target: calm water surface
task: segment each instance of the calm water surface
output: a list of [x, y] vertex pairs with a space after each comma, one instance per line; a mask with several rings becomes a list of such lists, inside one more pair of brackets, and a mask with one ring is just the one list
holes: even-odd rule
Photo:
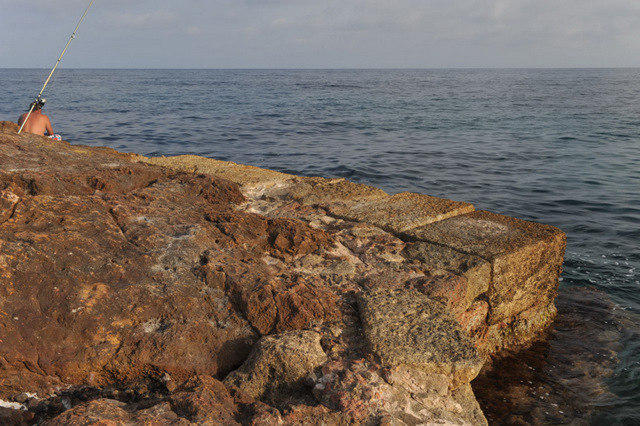
[[[507, 399], [521, 401], [520, 408], [511, 405], [511, 418], [491, 398], [482, 401], [493, 423], [523, 422], [543, 424], [640, 424], [640, 244], [640, 69], [430, 70], [85, 70], [59, 69], [44, 94], [55, 131], [74, 144], [101, 145], [148, 155], [194, 154], [297, 174], [339, 177], [380, 187], [390, 193], [409, 191], [474, 203], [477, 208], [559, 226], [569, 237], [559, 302], [560, 316], [548, 339], [510, 361], [511, 381], [495, 382], [500, 375], [482, 379], [511, 393]], [[15, 120], [39, 91], [50, 70], [0, 69], [0, 120]]]

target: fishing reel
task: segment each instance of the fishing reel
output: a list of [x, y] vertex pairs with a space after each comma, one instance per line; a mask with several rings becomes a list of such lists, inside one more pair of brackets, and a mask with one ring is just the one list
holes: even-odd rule
[[46, 101], [46, 100], [44, 97], [43, 99], [37, 98], [31, 105], [32, 108], [38, 107], [38, 109], [40, 109], [45, 105]]

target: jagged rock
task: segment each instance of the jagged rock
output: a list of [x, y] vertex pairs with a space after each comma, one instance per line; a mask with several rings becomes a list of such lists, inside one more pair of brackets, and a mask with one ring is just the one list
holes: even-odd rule
[[106, 399], [100, 399], [76, 406], [51, 420], [46, 421], [42, 424], [49, 426], [77, 426], [89, 424], [94, 424], [98, 422], [107, 425], [130, 424], [142, 424], [153, 422], [157, 424], [176, 425], [193, 425], [193, 423], [184, 418], [179, 417], [171, 408], [169, 402], [161, 403], [149, 408], [143, 409], [133, 412], [127, 410], [127, 403]]
[[[486, 423], [467, 385], [482, 364], [472, 344], [487, 358], [500, 349], [532, 340], [554, 317], [553, 303], [564, 246], [564, 234], [557, 229], [476, 211], [470, 204], [407, 193], [390, 196], [378, 189], [340, 179], [307, 178], [193, 156], [153, 159], [102, 148], [76, 146], [29, 134], [16, 135], [16, 125], [0, 122], [0, 400], [38, 393], [24, 403], [30, 412], [55, 424], [82, 424], [95, 419], [125, 423], [198, 424], [353, 424]], [[280, 412], [242, 391], [240, 387], [278, 407]], [[224, 384], [218, 381], [242, 365]], [[253, 349], [262, 354], [246, 360]]]
[[381, 424], [401, 425], [445, 424], [450, 425], [486, 425], [487, 421], [474, 397], [469, 384], [463, 385], [454, 390], [449, 388], [450, 380], [446, 375], [426, 372], [410, 366], [404, 365], [388, 368], [364, 359], [355, 359], [350, 362], [340, 361], [328, 362], [322, 369], [323, 375], [318, 379], [315, 390], [317, 398], [326, 406], [345, 414], [352, 424], [366, 424], [369, 419], [379, 418]]
[[[265, 261], [265, 255], [283, 260], [313, 252], [330, 243], [327, 234], [290, 219], [270, 219], [233, 210], [233, 204], [245, 200], [235, 184], [215, 177], [180, 173], [131, 161], [131, 156], [111, 150], [77, 147], [28, 134], [18, 136], [2, 134], [0, 188], [2, 195], [0, 233], [0, 330], [0, 365], [3, 371], [0, 395], [28, 391], [46, 394], [65, 384], [86, 384], [96, 386], [167, 372], [180, 379], [197, 373], [221, 377], [242, 364], [261, 333], [303, 328], [310, 322], [337, 316], [334, 294], [316, 283], [274, 276]], [[275, 314], [263, 327], [259, 300], [251, 299], [266, 287]]]
[[292, 181], [291, 185], [287, 186], [276, 187], [266, 192], [263, 196], [269, 199], [294, 201], [304, 205], [314, 205], [327, 202], [346, 201], [360, 201], [378, 199], [388, 196], [385, 192], [379, 189], [366, 185], [353, 183], [344, 179], [330, 179], [315, 177], [302, 179], [298, 178]]
[[295, 393], [298, 388], [307, 386], [306, 379], [314, 369], [326, 362], [327, 358], [320, 344], [321, 335], [312, 331], [294, 331], [275, 335], [263, 337], [255, 346], [249, 357], [239, 369], [232, 372], [224, 379], [224, 383], [229, 386], [235, 385], [252, 397], [267, 402], [276, 403], [289, 393]]
[[26, 411], [18, 409], [14, 409], [0, 406], [0, 424], [4, 425], [13, 426], [27, 426], [32, 422], [35, 417], [33, 413]]
[[172, 408], [177, 414], [190, 420], [195, 424], [201, 425], [240, 424], [280, 424], [280, 415], [277, 410], [252, 398], [238, 389], [225, 387], [220, 381], [207, 377], [197, 377], [190, 380], [169, 398]]
[[0, 132], [13, 133], [17, 133], [20, 127], [16, 123], [5, 121], [0, 121]]
[[182, 155], [170, 157], [160, 157], [148, 158], [139, 156], [137, 160], [152, 164], [167, 167], [172, 169], [190, 173], [204, 173], [221, 177], [237, 183], [243, 187], [250, 189], [252, 195], [258, 197], [262, 195], [265, 190], [277, 187], [290, 185], [295, 176], [253, 166], [245, 165], [191, 155]]
[[136, 425], [143, 424], [166, 425], [209, 425], [280, 424], [280, 414], [274, 409], [254, 400], [234, 389], [228, 389], [217, 380], [206, 377], [195, 377], [179, 388], [172, 396], [158, 400], [151, 400], [140, 403], [127, 403], [111, 399], [99, 399], [80, 404], [43, 423], [48, 426], [77, 426], [97, 423], [101, 424]]
[[488, 329], [485, 341], [481, 343], [484, 353], [494, 353], [505, 347], [513, 346], [528, 340], [528, 336], [539, 333], [551, 324], [557, 313], [553, 303], [556, 296], [566, 244], [566, 235], [557, 228], [483, 211], [476, 211], [405, 232], [410, 238], [445, 246], [466, 254], [482, 258], [491, 264], [491, 277], [486, 295], [489, 306], [487, 321]]
[[189, 172], [208, 173], [231, 180], [242, 186], [244, 192], [253, 198], [264, 198], [275, 200], [293, 201], [302, 204], [317, 204], [325, 202], [364, 200], [380, 199], [388, 195], [380, 189], [347, 181], [343, 179], [329, 179], [317, 177], [304, 178], [279, 172], [212, 159], [195, 156], [184, 155], [172, 157], [158, 157], [142, 160], [152, 164], [165, 166], [175, 169]]
[[0, 223], [4, 222], [10, 218], [14, 213], [15, 206], [17, 205], [21, 198], [13, 192], [9, 191], [0, 191]]

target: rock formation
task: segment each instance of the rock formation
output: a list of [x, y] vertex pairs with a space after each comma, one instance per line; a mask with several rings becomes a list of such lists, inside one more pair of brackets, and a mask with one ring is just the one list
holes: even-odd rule
[[530, 342], [554, 320], [554, 304], [565, 246], [565, 236], [559, 229], [473, 209], [473, 205], [411, 193], [389, 195], [378, 189], [340, 179], [308, 178], [194, 156], [148, 158], [107, 149], [72, 145], [29, 134], [17, 135], [13, 123], [0, 123], [0, 399], [5, 401], [0, 418], [16, 424], [81, 424], [100, 419], [118, 424], [369, 424], [487, 424], [469, 384], [492, 354]]

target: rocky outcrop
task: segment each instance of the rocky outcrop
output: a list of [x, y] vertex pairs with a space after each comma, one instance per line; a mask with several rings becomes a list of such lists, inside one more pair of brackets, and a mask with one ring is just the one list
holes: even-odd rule
[[5, 122], [0, 127], [0, 399], [25, 408], [27, 413], [0, 412], [24, 423], [46, 420], [50, 424], [81, 424], [98, 419], [128, 424], [151, 422], [166, 424], [340, 424], [378, 422], [393, 424], [486, 424], [469, 385], [487, 359], [503, 348], [514, 348], [535, 338], [555, 318], [554, 304], [566, 237], [556, 228], [475, 210], [470, 204], [407, 193], [388, 195], [379, 189], [338, 179], [306, 178], [199, 157], [148, 158], [107, 149], [76, 146], [28, 134], [17, 135], [16, 126]]
[[299, 383], [299, 387], [304, 387], [308, 376], [327, 361], [327, 357], [321, 345], [321, 335], [313, 331], [290, 331], [271, 336], [265, 336], [257, 343], [249, 357], [240, 368], [232, 372], [225, 378], [224, 383], [230, 386], [236, 386], [254, 398], [272, 403], [282, 400], [282, 392], [296, 392], [295, 386]]
[[370, 348], [379, 358], [382, 364], [391, 367], [407, 365], [430, 374], [446, 375], [452, 389], [471, 382], [478, 374], [483, 364], [468, 334], [463, 331], [445, 306], [415, 290], [375, 290], [361, 295], [360, 300], [360, 311], [366, 338]]

